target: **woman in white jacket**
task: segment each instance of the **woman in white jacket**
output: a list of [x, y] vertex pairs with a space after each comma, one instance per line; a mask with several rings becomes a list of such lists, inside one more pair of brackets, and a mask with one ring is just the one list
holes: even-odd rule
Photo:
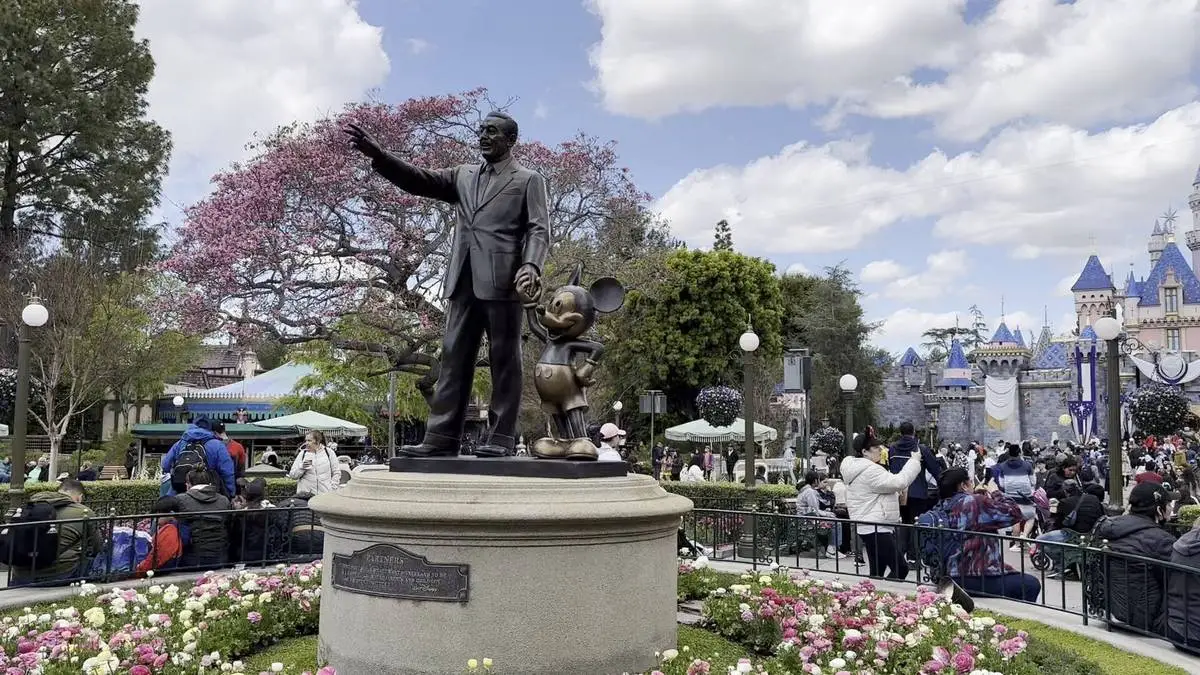
[[898, 547], [895, 529], [889, 523], [901, 523], [899, 493], [905, 491], [922, 470], [921, 453], [913, 453], [898, 474], [893, 474], [880, 462], [885, 446], [874, 435], [874, 430], [868, 426], [867, 432], [854, 438], [855, 456], [845, 458], [841, 464], [841, 476], [846, 485], [846, 502], [850, 519], [875, 524], [859, 524], [856, 529], [867, 555], [870, 577], [886, 576], [903, 580], [908, 574], [908, 567]]
[[340, 482], [340, 468], [338, 460], [332, 449], [325, 445], [323, 434], [319, 431], [311, 430], [306, 433], [305, 442], [301, 447], [288, 474], [290, 478], [297, 480], [296, 494], [306, 494], [314, 495], [336, 490]]

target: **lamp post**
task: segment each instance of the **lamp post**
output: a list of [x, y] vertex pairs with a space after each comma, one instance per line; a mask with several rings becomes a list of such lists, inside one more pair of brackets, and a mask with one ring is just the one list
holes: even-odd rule
[[615, 423], [618, 428], [620, 427], [620, 414], [623, 408], [623, 403], [619, 400], [612, 402], [612, 409], [614, 412], [615, 419]]
[[185, 401], [184, 397], [180, 395], [177, 395], [172, 398], [172, 404], [174, 405], [176, 412], [176, 423], [184, 423], [183, 414], [183, 408]]
[[11, 447], [11, 473], [9, 489], [9, 503], [13, 511], [21, 508], [25, 502], [25, 473], [28, 406], [31, 373], [30, 362], [30, 345], [31, 339], [29, 329], [44, 326], [49, 320], [49, 311], [36, 297], [30, 297], [28, 303], [22, 310], [18, 341], [18, 361], [16, 391]]
[[935, 435], [938, 422], [938, 408], [930, 408], [930, 418], [928, 424], [930, 438], [929, 443], [931, 447], [935, 445]]
[[757, 500], [753, 499], [756, 470], [755, 463], [755, 443], [754, 426], [755, 410], [753, 392], [753, 354], [760, 345], [760, 339], [748, 323], [745, 332], [739, 337], [738, 344], [743, 354], [743, 402], [744, 442], [743, 446], [744, 462], [744, 484], [750, 499], [750, 512], [744, 517], [742, 531], [737, 547], [739, 556], [754, 559], [758, 558], [756, 519], [753, 512], [757, 509]]
[[847, 373], [840, 377], [839, 384], [845, 409], [845, 424], [846, 428], [844, 453], [843, 458], [851, 456], [853, 451], [853, 438], [854, 432], [853, 409], [858, 381], [855, 375]]
[[1099, 339], [1106, 341], [1107, 351], [1106, 379], [1107, 401], [1106, 425], [1108, 438], [1109, 466], [1109, 501], [1112, 506], [1123, 507], [1124, 487], [1121, 456], [1120, 421], [1121, 410], [1120, 391], [1120, 369], [1119, 365], [1122, 336], [1121, 324], [1113, 316], [1105, 316], [1094, 322], [1093, 329]]
[[744, 429], [745, 481], [746, 487], [754, 487], [755, 473], [755, 447], [754, 420], [756, 413], [754, 406], [753, 387], [753, 354], [760, 345], [760, 338], [748, 324], [746, 330], [739, 338], [739, 346], [743, 353], [743, 381]]

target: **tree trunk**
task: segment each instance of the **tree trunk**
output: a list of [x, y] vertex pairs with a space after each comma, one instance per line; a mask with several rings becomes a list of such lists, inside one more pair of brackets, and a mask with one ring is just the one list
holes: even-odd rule
[[64, 435], [57, 432], [53, 432], [48, 435], [50, 450], [48, 481], [56, 481], [59, 473], [58, 466], [62, 443]]

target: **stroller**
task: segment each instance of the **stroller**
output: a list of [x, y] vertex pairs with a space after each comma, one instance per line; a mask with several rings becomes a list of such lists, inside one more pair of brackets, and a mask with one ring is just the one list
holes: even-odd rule
[[1050, 530], [1051, 516], [1051, 507], [1044, 488], [1039, 488], [1032, 494], [1032, 499], [1035, 509], [1036, 534], [1032, 532], [1027, 534], [1028, 537], [1033, 538]]

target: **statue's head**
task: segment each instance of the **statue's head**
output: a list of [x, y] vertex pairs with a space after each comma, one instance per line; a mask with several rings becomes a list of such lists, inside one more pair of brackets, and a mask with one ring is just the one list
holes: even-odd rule
[[506, 113], [498, 111], [492, 111], [479, 122], [478, 135], [479, 148], [484, 158], [489, 161], [496, 161], [506, 156], [517, 142], [518, 138], [518, 126], [515, 120]]
[[594, 325], [597, 313], [605, 314], [615, 312], [623, 305], [626, 290], [619, 281], [611, 277], [603, 277], [595, 280], [591, 286], [586, 288], [581, 285], [582, 266], [577, 266], [569, 282], [553, 292], [541, 313], [540, 320], [553, 340], [572, 340], [578, 338]]

